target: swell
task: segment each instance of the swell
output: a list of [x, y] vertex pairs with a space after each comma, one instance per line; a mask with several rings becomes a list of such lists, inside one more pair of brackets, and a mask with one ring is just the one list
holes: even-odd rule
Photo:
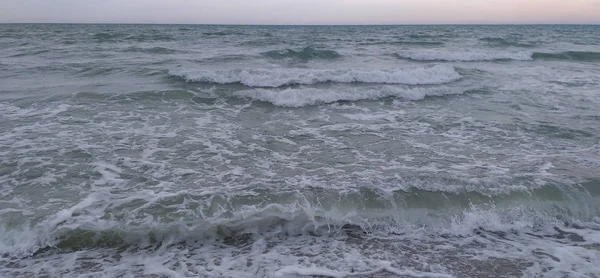
[[514, 60], [527, 61], [532, 60], [531, 52], [497, 52], [459, 51], [431, 51], [428, 50], [424, 51], [408, 51], [400, 53], [396, 53], [396, 58], [419, 61], [444, 61], [465, 62], [488, 61], [503, 61]]
[[223, 55], [206, 58], [197, 60], [193, 60], [191, 61], [200, 64], [209, 63], [213, 63], [234, 62], [242, 62], [248, 60], [252, 58], [253, 57], [249, 55], [239, 54], [231, 54], [227, 55]]
[[18, 57], [33, 56], [50, 52], [50, 50], [46, 49], [42, 50], [32, 51], [30, 51], [19, 53], [11, 56], [9, 57], [14, 57], [14, 58]]
[[399, 45], [418, 46], [428, 46], [432, 47], [437, 46], [443, 46], [445, 42], [435, 41], [381, 41], [377, 42], [372, 42], [362, 43], [359, 45]]
[[172, 36], [164, 34], [159, 33], [143, 34], [136, 34], [132, 35], [125, 33], [116, 32], [108, 31], [103, 32], [99, 32], [95, 33], [91, 36], [93, 40], [99, 43], [116, 42], [124, 42], [128, 41], [145, 42], [168, 41], [175, 40]]
[[518, 47], [534, 47], [535, 45], [536, 44], [526, 43], [522, 43], [516, 40], [508, 38], [496, 37], [484, 37], [486, 38], [482, 38], [479, 40], [488, 43], [488, 45], [492, 46], [501, 47], [509, 47], [513, 46]]
[[440, 192], [415, 189], [404, 191], [387, 192], [363, 188], [357, 191], [344, 193], [332, 190], [318, 189], [274, 193], [264, 189], [237, 195], [225, 194], [195, 195], [188, 192], [168, 193], [139, 192], [136, 196], [119, 196], [106, 192], [93, 193], [76, 205], [50, 216], [30, 230], [22, 227], [0, 226], [0, 245], [5, 256], [26, 256], [54, 249], [61, 249], [67, 251], [91, 248], [117, 248], [158, 246], [184, 242], [195, 242], [207, 240], [216, 240], [233, 243], [250, 239], [253, 235], [270, 236], [311, 234], [318, 236], [341, 232], [346, 233], [399, 235], [416, 232], [436, 236], [463, 236], [475, 234], [481, 230], [500, 231], [516, 231], [561, 223], [582, 223], [593, 220], [600, 211], [600, 192], [596, 189], [600, 184], [597, 180], [566, 188], [550, 185], [530, 191], [517, 191], [493, 196], [472, 192]]
[[214, 84], [240, 84], [250, 87], [269, 87], [274, 88], [292, 85], [306, 85], [322, 83], [370, 83], [391, 84], [424, 85], [442, 84], [456, 81], [461, 77], [454, 67], [447, 65], [437, 65], [417, 68], [368, 70], [359, 69], [335, 70], [295, 68], [267, 69], [258, 69], [252, 70], [242, 69], [222, 71], [192, 70], [178, 69], [169, 71], [170, 76], [189, 82], [196, 82]]
[[536, 52], [532, 54], [533, 59], [548, 60], [564, 60], [585, 61], [589, 61], [591, 62], [600, 61], [600, 52], [582, 51], [567, 51], [563, 52], [550, 53], [544, 52]]
[[223, 36], [240, 35], [244, 35], [244, 33], [240, 32], [230, 31], [232, 32], [222, 31], [219, 31], [215, 32], [204, 32], [203, 35], [208, 36], [218, 36], [216, 37]]
[[275, 50], [262, 53], [262, 55], [268, 58], [281, 60], [284, 59], [289, 59], [301, 61], [306, 61], [316, 59], [328, 60], [341, 58], [342, 56], [338, 52], [331, 50], [325, 50], [317, 49], [311, 46], [309, 46], [298, 50], [291, 49], [279, 50]]
[[104, 101], [109, 99], [113, 101], [145, 101], [154, 100], [158, 101], [189, 100], [194, 103], [200, 103], [213, 105], [220, 98], [237, 98], [270, 103], [275, 106], [295, 108], [346, 101], [376, 100], [383, 98], [392, 97], [410, 101], [422, 100], [428, 97], [443, 96], [479, 92], [479, 90], [466, 90], [443, 87], [412, 88], [409, 86], [358, 86], [360, 87], [322, 88], [303, 88], [269, 89], [259, 88], [255, 89], [237, 90], [233, 92], [206, 94], [188, 90], [178, 90], [156, 91], [139, 92], [115, 95], [102, 93], [84, 92], [77, 93], [75, 97], [81, 100]]
[[513, 52], [497, 51], [493, 52], [487, 51], [438, 51], [425, 50], [421, 51], [408, 51], [395, 54], [396, 58], [419, 61], [438, 61], [449, 62], [447, 61], [462, 62], [493, 61], [508, 61], [512, 60], [519, 61], [544, 60], [557, 60], [589, 62], [593, 62], [600, 61], [600, 52], [584, 51], [547, 52], [531, 52], [523, 51]]
[[130, 47], [122, 51], [127, 52], [138, 52], [142, 53], [159, 54], [172, 54], [178, 52], [175, 50], [163, 47], [142, 48], [140, 47]]

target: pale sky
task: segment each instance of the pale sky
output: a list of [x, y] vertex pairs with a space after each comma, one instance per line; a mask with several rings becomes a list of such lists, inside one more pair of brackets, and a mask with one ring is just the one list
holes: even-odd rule
[[0, 22], [99, 23], [197, 23], [234, 24], [420, 24], [517, 23], [567, 23], [600, 24], [600, 0], [0, 0]]

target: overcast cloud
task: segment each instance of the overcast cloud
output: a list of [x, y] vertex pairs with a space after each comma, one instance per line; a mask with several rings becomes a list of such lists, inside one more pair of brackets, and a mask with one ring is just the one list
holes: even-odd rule
[[589, 23], [600, 24], [600, 7], [597, 0], [0, 0], [0, 22], [123, 23], [206, 23], [229, 24], [394, 24], [481, 23]]

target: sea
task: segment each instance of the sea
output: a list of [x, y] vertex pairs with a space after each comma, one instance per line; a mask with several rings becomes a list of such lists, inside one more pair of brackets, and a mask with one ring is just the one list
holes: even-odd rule
[[398, 277], [409, 278], [562, 277], [600, 277], [600, 26], [559, 25], [305, 26], [1, 24], [0, 29], [0, 277]]

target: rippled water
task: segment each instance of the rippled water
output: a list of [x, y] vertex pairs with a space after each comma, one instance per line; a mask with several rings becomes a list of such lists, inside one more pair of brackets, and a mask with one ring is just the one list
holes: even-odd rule
[[600, 271], [600, 56], [600, 26], [361, 26], [311, 27], [143, 25], [0, 25], [0, 277], [311, 277], [596, 277]]

